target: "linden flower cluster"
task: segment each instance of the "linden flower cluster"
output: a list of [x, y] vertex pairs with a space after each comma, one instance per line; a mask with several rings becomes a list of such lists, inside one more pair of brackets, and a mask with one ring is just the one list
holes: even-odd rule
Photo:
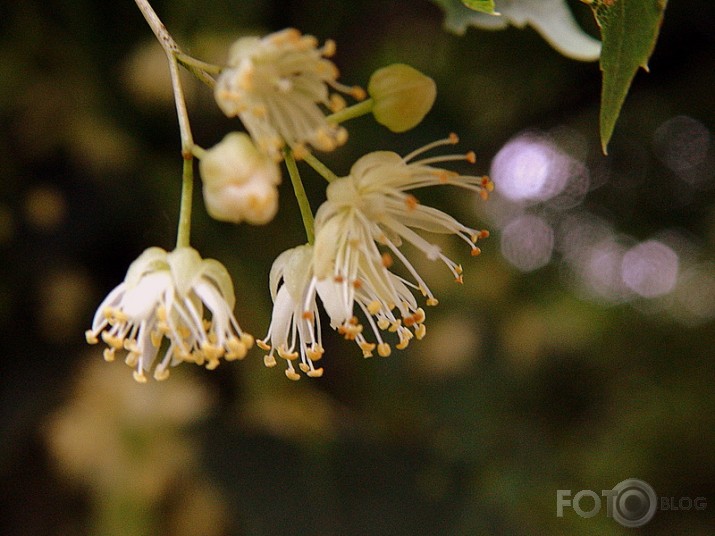
[[[379, 356], [390, 356], [392, 348], [386, 337], [396, 339], [395, 348], [404, 350], [413, 338], [419, 340], [426, 335], [425, 314], [413, 294], [415, 290], [425, 298], [428, 306], [437, 305], [438, 300], [400, 248], [403, 241], [412, 244], [429, 259], [442, 261], [451, 272], [457, 282], [462, 283], [462, 268], [415, 230], [456, 235], [470, 245], [472, 256], [481, 253], [475, 242], [488, 236], [488, 232], [467, 227], [448, 214], [432, 207], [422, 205], [410, 191], [427, 186], [450, 185], [475, 191], [486, 200], [494, 184], [485, 176], [466, 176], [434, 166], [439, 163], [457, 160], [475, 161], [474, 153], [417, 158], [425, 152], [441, 145], [458, 143], [455, 134], [401, 157], [394, 152], [380, 151], [366, 154], [353, 165], [349, 175], [331, 182], [327, 189], [327, 199], [317, 211], [315, 222], [316, 235], [314, 245], [305, 245], [286, 251], [275, 260], [270, 277], [271, 294], [274, 300], [273, 319], [265, 338], [256, 342], [259, 347], [269, 351], [263, 360], [268, 367], [274, 366], [276, 354], [287, 362], [286, 376], [294, 381], [300, 378], [292, 363], [298, 359], [299, 369], [309, 376], [321, 376], [324, 370], [314, 365], [324, 354], [316, 297], [319, 297], [330, 320], [330, 327], [358, 345], [364, 357], [371, 357], [376, 350]], [[394, 258], [399, 260], [412, 278], [407, 280], [390, 271]]]
[[[367, 113], [392, 132], [405, 132], [420, 123], [435, 102], [435, 81], [408, 65], [393, 64], [374, 71], [365, 90], [337, 83], [338, 70], [330, 60], [336, 45], [329, 40], [320, 48], [317, 39], [290, 28], [264, 37], [242, 37], [230, 48], [227, 66], [213, 66], [182, 53], [146, 0], [135, 0], [165, 50], [170, 66], [182, 141], [183, 175], [176, 249], [170, 252], [152, 246], [131, 264], [125, 278], [101, 303], [85, 336], [90, 344], [105, 342], [104, 358], [109, 362], [122, 352], [137, 381], [146, 382], [148, 372], [157, 380], [167, 379], [170, 367], [189, 362], [214, 370], [222, 360], [243, 359], [254, 344], [253, 337], [241, 329], [232, 312], [235, 304], [233, 284], [225, 267], [214, 259], [204, 259], [189, 244], [194, 157], [198, 157], [206, 210], [214, 219], [234, 223], [266, 224], [277, 215], [281, 164], [285, 164], [301, 211], [308, 243], [286, 251], [276, 258], [269, 276], [269, 290], [275, 306], [266, 336], [257, 342], [267, 366], [275, 366], [277, 356], [286, 362], [286, 376], [297, 381], [301, 372], [314, 378], [324, 374], [315, 364], [324, 356], [321, 315], [327, 316], [330, 328], [357, 344], [363, 356], [386, 355], [426, 336], [425, 313], [418, 301], [420, 294], [428, 307], [438, 304], [434, 294], [402, 251], [401, 244], [410, 243], [429, 259], [441, 261], [461, 284], [463, 268], [422, 235], [423, 231], [456, 236], [468, 243], [473, 256], [481, 252], [475, 243], [489, 234], [463, 224], [445, 212], [419, 203], [412, 191], [423, 187], [447, 185], [474, 191], [486, 199], [493, 186], [488, 177], [459, 174], [439, 166], [455, 160], [475, 163], [474, 153], [425, 157], [426, 151], [458, 142], [455, 134], [403, 156], [387, 151], [371, 152], [355, 162], [347, 176], [338, 177], [314, 155], [312, 151], [332, 151], [346, 142], [348, 134], [342, 123]], [[228, 117], [237, 117], [248, 132], [232, 132], [212, 148], [204, 149], [194, 143], [178, 72], [180, 63], [213, 88], [217, 105]], [[327, 180], [326, 201], [312, 214], [297, 162], [310, 166]], [[404, 267], [405, 278], [390, 270], [395, 259]], [[357, 101], [349, 107], [341, 94], [352, 96]]]

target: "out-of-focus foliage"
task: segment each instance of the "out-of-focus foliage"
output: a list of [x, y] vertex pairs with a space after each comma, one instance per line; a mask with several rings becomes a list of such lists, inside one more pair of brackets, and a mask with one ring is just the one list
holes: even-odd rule
[[[556, 490], [607, 490], [628, 477], [641, 478], [664, 497], [708, 497], [706, 511], [659, 511], [643, 530], [652, 535], [711, 534], [715, 493], [715, 404], [712, 361], [715, 344], [715, 107], [715, 14], [710, 0], [686, 0], [669, 4], [647, 77], [636, 77], [605, 157], [597, 133], [600, 92], [599, 66], [564, 59], [532, 29], [485, 32], [473, 28], [460, 37], [442, 31], [443, 13], [432, 2], [220, 0], [155, 2], [155, 7], [177, 40], [194, 56], [221, 63], [236, 36], [294, 26], [321, 39], [335, 38], [342, 82], [366, 85], [372, 72], [391, 63], [408, 63], [437, 81], [437, 102], [422, 124], [408, 134], [393, 134], [366, 116], [348, 123], [349, 143], [322, 159], [341, 175], [365, 152], [387, 148], [401, 154], [454, 130], [478, 158], [476, 167], [496, 180], [496, 194], [487, 202], [444, 191], [419, 196], [493, 232], [475, 259], [461, 245], [445, 240], [444, 251], [464, 265], [464, 285], [456, 285], [442, 266], [426, 261], [419, 268], [440, 299], [440, 307], [428, 309], [428, 336], [388, 358], [365, 360], [340, 337], [326, 336], [325, 377], [289, 382], [281, 372], [264, 368], [259, 351], [211, 372], [183, 369], [164, 384], [135, 385], [124, 363], [106, 363], [83, 342], [96, 305], [123, 277], [130, 262], [149, 246], [173, 247], [182, 166], [178, 130], [165, 60], [133, 2], [26, 1], [3, 4], [0, 31], [0, 323], [4, 351], [0, 363], [0, 533], [12, 536], [107, 533], [184, 535], [353, 534], [631, 534], [603, 512], [585, 520], [569, 509], [556, 518]], [[278, 253], [305, 241], [299, 213], [284, 180], [278, 219], [261, 228], [212, 221], [205, 213], [197, 188], [193, 245], [205, 256], [219, 259], [233, 275], [241, 327], [260, 336], [269, 321], [268, 269]], [[185, 77], [194, 137], [209, 148], [238, 126], [217, 110], [210, 90]], [[324, 194], [324, 180], [306, 172], [306, 188], [315, 208]], [[596, 33], [589, 9], [577, 1], [569, 3], [581, 26]]]

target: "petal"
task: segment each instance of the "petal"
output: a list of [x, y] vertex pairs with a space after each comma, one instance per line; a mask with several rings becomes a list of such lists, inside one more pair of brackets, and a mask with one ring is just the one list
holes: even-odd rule
[[167, 261], [169, 265], [176, 289], [180, 297], [183, 298], [189, 293], [196, 280], [201, 274], [203, 261], [197, 251], [189, 247], [181, 247], [167, 254]]
[[209, 279], [217, 288], [222, 298], [226, 303], [230, 311], [233, 311], [235, 300], [234, 288], [231, 277], [222, 263], [214, 259], [204, 259], [201, 264], [200, 273], [201, 277]]
[[155, 310], [163, 295], [172, 284], [171, 277], [168, 271], [160, 271], [144, 275], [135, 286], [127, 290], [122, 300], [121, 308], [126, 315], [134, 321], [140, 321], [149, 318], [155, 314]]
[[168, 268], [167, 259], [167, 252], [161, 248], [157, 247], [152, 247], [145, 250], [129, 267], [125, 277], [125, 281], [128, 287], [134, 287], [145, 274], [159, 270], [165, 270]]

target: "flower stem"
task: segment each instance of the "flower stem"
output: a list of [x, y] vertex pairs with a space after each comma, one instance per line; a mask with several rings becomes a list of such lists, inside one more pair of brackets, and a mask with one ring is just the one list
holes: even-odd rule
[[[136, 3], [163, 49], [168, 60], [175, 103], [181, 138], [181, 150], [183, 161], [182, 182], [180, 210], [177, 234], [177, 247], [189, 247], [190, 237], [193, 185], [193, 157], [192, 150], [194, 145], [184, 93], [179, 74], [179, 62], [177, 58], [185, 56], [147, 0], [135, 0]], [[199, 66], [194, 66], [192, 70], [200, 78], [201, 72], [213, 82], [210, 75]]]
[[329, 183], [340, 178], [326, 166], [311, 153], [307, 152], [303, 157], [303, 160], [309, 165], [324, 178]]
[[314, 218], [310, 206], [299, 172], [293, 153], [290, 149], [285, 149], [284, 154], [285, 162], [300, 210], [307, 237], [308, 244], [313, 244], [315, 239], [314, 224]]
[[371, 113], [374, 105], [374, 99], [370, 98], [363, 101], [347, 107], [328, 116], [325, 118], [330, 122], [335, 123], [339, 123]]
[[183, 161], [182, 183], [180, 207], [176, 246], [177, 248], [190, 246], [191, 215], [192, 211], [193, 189], [194, 178], [193, 175], [193, 158], [188, 158]]

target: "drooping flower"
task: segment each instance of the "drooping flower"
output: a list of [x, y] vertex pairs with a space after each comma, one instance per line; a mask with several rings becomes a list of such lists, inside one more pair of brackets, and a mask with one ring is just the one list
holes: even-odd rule
[[[91, 329], [86, 331], [87, 343], [98, 344], [100, 335], [107, 347], [104, 351], [104, 360], [113, 361], [117, 351], [127, 351], [125, 362], [135, 368], [134, 377], [137, 382], [146, 382], [145, 372], [153, 370], [154, 379], [161, 380], [168, 378], [170, 367], [187, 361], [213, 369], [218, 366], [221, 358], [228, 360], [242, 359], [253, 344], [253, 337], [241, 330], [232, 312], [235, 302], [231, 278], [223, 265], [212, 259], [202, 259], [196, 251], [189, 247], [180, 247], [170, 253], [156, 246], [144, 251], [130, 266], [124, 281], [111, 291], [100, 305], [94, 317]], [[160, 351], [164, 353], [158, 363], [154, 363]]]
[[[283, 252], [274, 262], [270, 275], [270, 289], [274, 304], [271, 323], [266, 336], [256, 344], [268, 352], [263, 359], [267, 367], [276, 366], [276, 355], [287, 362], [286, 377], [297, 381], [300, 377], [293, 363], [297, 362], [299, 369], [311, 378], [323, 376], [323, 368], [317, 368], [314, 363], [323, 357], [322, 328], [318, 305], [319, 300], [329, 318], [331, 328], [358, 345], [365, 357], [371, 357], [376, 350], [379, 356], [388, 356], [392, 350], [381, 331], [393, 332], [398, 339], [397, 348], [404, 349], [413, 337], [421, 338], [425, 335], [424, 312], [418, 305], [408, 286], [401, 278], [387, 271], [381, 275], [386, 281], [380, 281], [369, 273], [364, 273], [358, 269], [356, 279], [365, 282], [348, 288], [338, 281], [328, 278], [318, 280], [313, 270], [313, 245], [304, 245]], [[372, 330], [372, 335], [365, 333], [357, 315], [364, 317]], [[395, 305], [384, 300], [397, 298], [402, 318], [394, 314]], [[371, 286], [373, 282], [380, 285], [388, 284], [388, 289]]]
[[495, 10], [499, 15], [492, 15], [471, 10], [460, 0], [432, 0], [445, 10], [445, 25], [447, 29], [459, 35], [464, 34], [468, 26], [489, 30], [501, 30], [507, 28], [510, 24], [518, 28], [523, 28], [528, 25], [532, 26], [552, 47], [565, 56], [579, 61], [594, 61], [599, 58], [601, 50], [601, 42], [583, 31], [575, 20], [565, 0], [495, 0]]
[[324, 352], [320, 321], [316, 300], [316, 283], [312, 271], [312, 246], [304, 245], [283, 252], [274, 262], [269, 275], [269, 286], [274, 305], [271, 323], [264, 339], [256, 341], [259, 347], [269, 352], [264, 358], [265, 366], [272, 367], [276, 365], [275, 353], [287, 362], [286, 377], [297, 381], [300, 377], [293, 366], [293, 362], [299, 358], [299, 369], [311, 377], [321, 377], [324, 369], [315, 367], [314, 362], [320, 360]]
[[301, 34], [297, 29], [288, 29], [262, 37], [244, 37], [235, 42], [229, 53], [228, 66], [219, 75], [215, 88], [215, 98], [222, 111], [229, 117], [238, 116], [260, 148], [277, 160], [281, 158], [281, 149], [288, 144], [298, 155], [310, 146], [323, 151], [330, 151], [347, 141], [347, 131], [342, 127], [327, 121], [325, 109], [335, 112], [345, 106], [344, 98], [330, 89], [350, 95], [358, 99], [365, 98], [364, 90], [345, 86], [337, 82], [338, 68], [328, 59], [335, 53], [335, 43], [329, 40], [319, 49], [316, 37]]
[[[418, 307], [411, 289], [415, 289], [425, 296], [427, 305], [436, 305], [438, 301], [416, 269], [399, 248], [404, 241], [410, 243], [432, 260], [441, 260], [450, 270], [458, 282], [462, 283], [462, 267], [442, 253], [439, 247], [425, 238], [418, 231], [443, 234], [454, 234], [469, 244], [473, 255], [480, 254], [476, 241], [487, 236], [488, 232], [467, 227], [445, 212], [419, 203], [410, 190], [430, 186], [451, 185], [476, 191], [485, 199], [494, 186], [487, 176], [466, 176], [433, 166], [438, 163], [456, 160], [475, 161], [474, 153], [417, 158], [425, 152], [440, 145], [457, 143], [457, 136], [452, 134], [449, 138], [426, 145], [403, 158], [394, 152], [380, 151], [365, 155], [354, 164], [349, 175], [331, 182], [327, 190], [327, 199], [317, 212], [315, 223], [316, 235], [312, 269], [318, 281], [330, 281], [338, 287], [334, 292], [335, 299], [327, 302], [332, 324], [348, 338], [363, 331], [353, 312], [355, 305], [361, 309], [379, 340], [378, 351], [381, 355], [389, 354], [389, 345], [380, 339], [379, 330], [395, 331], [399, 336], [398, 349], [407, 346], [412, 334], [406, 327], [413, 327], [418, 339], [425, 335], [424, 311]], [[412, 282], [399, 277], [389, 270], [394, 258], [398, 259], [410, 275]]]
[[281, 179], [281, 173], [277, 164], [269, 157], [257, 149], [248, 135], [240, 132], [233, 132], [226, 135], [223, 140], [202, 155], [199, 165], [199, 169], [203, 184], [203, 196], [208, 213], [217, 220], [238, 223], [244, 221], [256, 225], [266, 224], [273, 219], [278, 209], [278, 192], [277, 187]]

